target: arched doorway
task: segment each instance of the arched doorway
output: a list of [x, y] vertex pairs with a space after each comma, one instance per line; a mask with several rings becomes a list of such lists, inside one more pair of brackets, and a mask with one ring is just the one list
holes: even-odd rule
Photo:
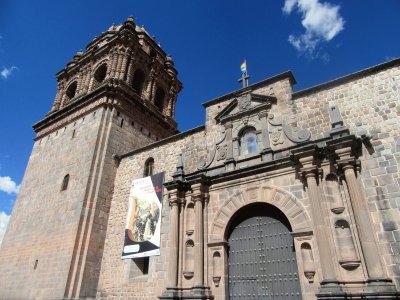
[[284, 214], [274, 206], [265, 203], [249, 204], [239, 210], [233, 217], [227, 233], [229, 248], [228, 255], [229, 299], [234, 300], [252, 299], [275, 300], [302, 299], [295, 252], [290, 224]]

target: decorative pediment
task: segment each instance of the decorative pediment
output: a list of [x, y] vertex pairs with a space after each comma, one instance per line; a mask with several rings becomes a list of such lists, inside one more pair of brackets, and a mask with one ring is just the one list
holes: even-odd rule
[[242, 117], [243, 115], [259, 111], [265, 109], [269, 109], [273, 103], [276, 103], [276, 98], [271, 96], [250, 93], [246, 94], [237, 97], [228, 104], [215, 118], [218, 123], [233, 119]]

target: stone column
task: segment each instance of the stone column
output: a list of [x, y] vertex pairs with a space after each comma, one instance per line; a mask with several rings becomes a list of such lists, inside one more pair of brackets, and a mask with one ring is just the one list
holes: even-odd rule
[[112, 78], [117, 78], [117, 69], [119, 56], [118, 54], [119, 50], [117, 49], [116, 48], [113, 52], [112, 57], [112, 63], [110, 72], [111, 70], [110, 74]]
[[370, 280], [377, 280], [379, 281], [386, 277], [382, 265], [379, 255], [379, 251], [374, 238], [374, 231], [370, 217], [366, 201], [364, 199], [361, 188], [355, 174], [354, 165], [351, 163], [343, 163], [342, 167], [350, 196], [350, 199], [352, 204], [359, 237], [364, 257], [368, 275]]
[[77, 89], [76, 90], [76, 95], [81, 95], [83, 91], [84, 82], [86, 74], [86, 69], [84, 66], [80, 71], [80, 73], [78, 77]]
[[152, 90], [153, 84], [155, 80], [155, 71], [153, 70], [150, 71], [148, 86], [147, 84], [146, 91], [146, 93], [148, 98], [146, 99], [151, 102], [152, 102]]
[[173, 118], [173, 106], [176, 100], [177, 95], [175, 89], [172, 87], [171, 86], [169, 93], [169, 98], [167, 111], [167, 115]]
[[204, 252], [203, 229], [203, 195], [201, 189], [201, 184], [196, 184], [192, 186], [193, 192], [192, 199], [195, 204], [195, 260], [194, 283], [194, 287], [204, 287]]
[[115, 60], [115, 54], [116, 50], [114, 49], [112, 49], [109, 54], [109, 57], [107, 69], [106, 78], [110, 78], [113, 77], [114, 72]]
[[58, 82], [57, 89], [57, 91], [55, 99], [53, 105], [51, 109], [51, 112], [55, 111], [59, 109], [61, 104], [63, 89], [64, 91], [63, 84], [64, 83]]
[[317, 178], [319, 175], [319, 171], [316, 166], [312, 166], [312, 157], [300, 159], [303, 165], [307, 165], [302, 170], [303, 177], [306, 179], [309, 198], [314, 226], [314, 230], [319, 251], [320, 257], [320, 261], [322, 272], [322, 279], [321, 285], [337, 285], [338, 283], [336, 278], [335, 269], [332, 260], [333, 256], [329, 241], [329, 237], [330, 233], [329, 228], [324, 217], [324, 208], [322, 204], [323, 199], [324, 199], [320, 188], [317, 183]]
[[91, 65], [87, 66], [87, 72], [85, 80], [83, 89], [83, 93], [86, 94], [88, 92], [91, 78], [93, 77], [92, 70], [91, 66], [89, 66]]
[[168, 282], [169, 288], [176, 288], [178, 283], [178, 260], [179, 238], [179, 207], [178, 194], [178, 190], [174, 190], [170, 191], [169, 195], [171, 208], [170, 231], [170, 250], [169, 261], [168, 278]]
[[130, 63], [128, 67], [127, 78], [127, 84], [130, 86], [132, 86], [133, 79], [134, 63], [134, 55], [131, 51], [131, 53], [129, 53], [130, 57]]
[[121, 49], [118, 53], [117, 58], [118, 56], [118, 61], [116, 69], [116, 76], [114, 76], [118, 79], [121, 79], [122, 77], [122, 73], [123, 73], [122, 69], [124, 57], [122, 50]]
[[155, 97], [157, 82], [156, 78], [154, 75], [152, 82], [152, 84], [150, 92], [150, 100], [154, 105], [155, 101]]
[[125, 72], [127, 72], [127, 65], [128, 55], [126, 51], [122, 53], [122, 60], [120, 69], [119, 78], [119, 79], [123, 80], [125, 75]]

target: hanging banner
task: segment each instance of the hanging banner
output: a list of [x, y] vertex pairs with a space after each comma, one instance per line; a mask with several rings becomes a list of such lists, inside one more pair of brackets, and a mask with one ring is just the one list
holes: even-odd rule
[[160, 231], [161, 221], [162, 199], [162, 190], [164, 178], [164, 172], [139, 179], [133, 180], [130, 192], [128, 213], [126, 221], [125, 234], [125, 240], [122, 254], [122, 258], [129, 258], [146, 257], [160, 255]]

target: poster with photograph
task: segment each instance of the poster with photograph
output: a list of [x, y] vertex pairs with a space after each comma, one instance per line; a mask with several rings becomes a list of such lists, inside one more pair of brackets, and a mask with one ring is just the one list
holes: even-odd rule
[[134, 180], [132, 182], [129, 199], [129, 206], [125, 229], [125, 240], [122, 254], [122, 258], [134, 258], [160, 255], [160, 231], [161, 221], [162, 199], [162, 195], [164, 176], [164, 172]]

